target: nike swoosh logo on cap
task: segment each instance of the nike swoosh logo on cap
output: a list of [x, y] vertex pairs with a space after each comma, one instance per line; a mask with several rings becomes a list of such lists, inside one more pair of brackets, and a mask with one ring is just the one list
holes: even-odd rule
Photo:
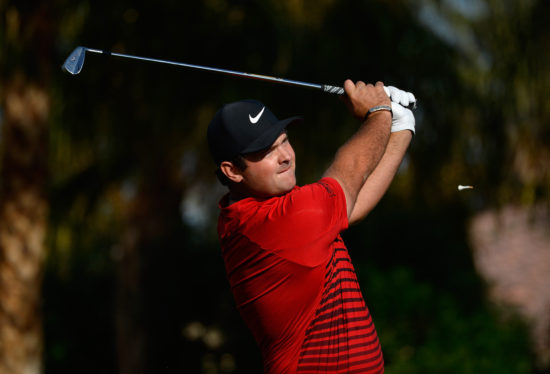
[[249, 113], [249, 119], [252, 124], [256, 124], [259, 120], [263, 113], [265, 109], [265, 105], [260, 112], [254, 117], [252, 117]]

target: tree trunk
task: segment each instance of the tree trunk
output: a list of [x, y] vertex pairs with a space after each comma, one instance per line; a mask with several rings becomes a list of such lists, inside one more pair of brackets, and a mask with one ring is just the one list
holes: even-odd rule
[[42, 267], [45, 256], [44, 242], [47, 228], [48, 201], [45, 193], [47, 180], [47, 123], [49, 115], [49, 97], [44, 89], [26, 81], [22, 75], [13, 76], [4, 88], [3, 102], [2, 135], [0, 187], [0, 374], [32, 374], [42, 372], [42, 356], [43, 348], [41, 312], [41, 299]]

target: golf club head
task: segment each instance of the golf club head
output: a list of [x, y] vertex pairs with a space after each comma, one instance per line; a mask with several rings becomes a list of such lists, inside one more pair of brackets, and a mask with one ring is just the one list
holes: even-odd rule
[[62, 66], [62, 69], [69, 73], [73, 75], [79, 74], [82, 69], [85, 57], [86, 48], [80, 46], [75, 48], [71, 54], [67, 58]]

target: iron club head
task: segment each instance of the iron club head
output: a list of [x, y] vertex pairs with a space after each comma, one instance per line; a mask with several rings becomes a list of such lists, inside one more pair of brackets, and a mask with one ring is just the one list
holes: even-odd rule
[[86, 49], [87, 48], [79, 46], [80, 47], [75, 48], [73, 52], [69, 55], [62, 66], [62, 69], [69, 73], [73, 75], [79, 74], [82, 69], [85, 57]]

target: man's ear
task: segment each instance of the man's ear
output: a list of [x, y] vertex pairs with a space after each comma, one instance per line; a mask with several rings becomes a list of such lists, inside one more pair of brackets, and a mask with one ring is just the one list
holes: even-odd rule
[[243, 178], [242, 173], [242, 171], [231, 162], [229, 161], [223, 161], [220, 165], [220, 169], [223, 174], [230, 180], [233, 182], [237, 183], [241, 182]]

